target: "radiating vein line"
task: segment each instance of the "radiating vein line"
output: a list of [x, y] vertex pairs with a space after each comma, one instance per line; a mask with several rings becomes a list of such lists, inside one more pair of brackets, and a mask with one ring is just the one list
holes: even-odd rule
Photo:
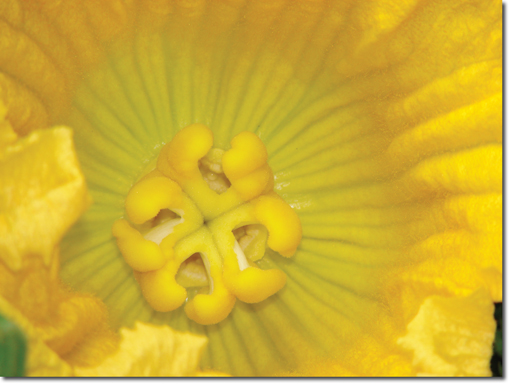
[[[129, 122], [124, 120], [113, 107], [113, 106], [105, 101], [96, 90], [96, 86], [90, 84], [86, 84], [87, 90], [97, 103], [103, 107], [106, 113], [110, 114], [114, 121], [117, 121], [120, 128], [124, 129], [125, 133], [124, 144], [129, 144], [132, 149], [132, 152], [141, 154], [144, 153], [144, 148], [138, 140]], [[84, 106], [80, 99], [76, 99], [74, 103], [76, 107], [81, 106], [81, 112], [85, 115], [90, 116], [85, 112], [89, 110], [91, 106]], [[108, 138], [112, 141], [119, 140], [118, 135], [114, 135], [112, 138], [106, 136], [105, 132], [109, 130], [98, 130], [99, 125], [94, 125], [95, 130], [104, 137]], [[119, 132], [116, 128], [113, 132]], [[93, 123], [89, 118], [89, 122]]]

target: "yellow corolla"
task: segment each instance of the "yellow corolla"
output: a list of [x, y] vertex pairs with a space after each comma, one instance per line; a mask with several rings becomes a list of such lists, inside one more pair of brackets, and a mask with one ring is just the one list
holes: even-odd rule
[[217, 375], [488, 376], [494, 336], [493, 303], [502, 301], [502, 10], [500, 1], [463, 1], [181, 0], [7, 0], [0, 3], [0, 314], [23, 331], [28, 345], [24, 374], [31, 376]]

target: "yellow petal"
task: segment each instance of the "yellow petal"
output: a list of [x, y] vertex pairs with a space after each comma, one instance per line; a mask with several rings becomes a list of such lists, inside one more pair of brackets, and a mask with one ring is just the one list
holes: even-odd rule
[[131, 376], [135, 377], [146, 376], [186, 376], [195, 375], [201, 355], [206, 346], [207, 339], [193, 334], [175, 331], [167, 326], [158, 326], [137, 322], [134, 330], [122, 328], [120, 332], [122, 340], [116, 353], [108, 358], [98, 366], [93, 368], [75, 368], [77, 376]]
[[36, 132], [12, 145], [0, 150], [0, 211], [0, 255], [3, 263], [13, 270], [19, 270], [22, 266], [22, 260], [24, 256], [33, 254], [41, 256], [47, 266], [56, 246], [64, 234], [89, 204], [84, 178], [79, 168], [77, 159], [73, 148], [71, 131], [66, 128], [56, 128], [51, 130]]
[[24, 333], [27, 339], [28, 348], [25, 366], [25, 371], [27, 376], [43, 377], [68, 376], [73, 375], [72, 368], [44, 343], [40, 336], [39, 331], [13, 306], [0, 296], [0, 312], [7, 317], [19, 327]]
[[23, 317], [23, 323], [38, 339], [35, 344], [40, 348], [44, 341], [45, 350], [51, 350], [70, 364], [94, 364], [111, 351], [116, 341], [115, 335], [108, 329], [106, 308], [100, 300], [91, 296], [72, 293], [61, 284], [58, 277], [59, 261], [58, 245], [63, 235], [89, 204], [84, 178], [80, 170], [73, 146], [71, 130], [64, 128], [56, 128], [43, 131], [35, 131], [28, 136], [0, 149], [0, 183], [3, 188], [0, 192], [0, 295], [4, 302], [9, 302]]
[[413, 356], [413, 365], [417, 375], [424, 376], [491, 376], [489, 361], [492, 353], [492, 345], [495, 334], [495, 322], [493, 318], [493, 305], [486, 291], [478, 291], [467, 297], [463, 298], [445, 298], [437, 296], [428, 297], [422, 305], [417, 315], [408, 325], [406, 335], [398, 340], [399, 345], [412, 352]]

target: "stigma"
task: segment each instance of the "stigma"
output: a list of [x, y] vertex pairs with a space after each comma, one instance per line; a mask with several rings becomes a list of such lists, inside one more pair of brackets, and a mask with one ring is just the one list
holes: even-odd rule
[[274, 176], [267, 162], [267, 150], [258, 136], [250, 132], [242, 132], [233, 138], [229, 150], [213, 148], [213, 133], [205, 125], [193, 124], [179, 131], [171, 141], [163, 146], [154, 169], [133, 185], [125, 200], [125, 217], [113, 223], [112, 231], [124, 260], [132, 269], [145, 299], [154, 310], [161, 312], [171, 312], [184, 305], [185, 314], [195, 322], [205, 325], [216, 324], [228, 317], [238, 300], [247, 303], [258, 303], [277, 293], [285, 286], [287, 278], [284, 272], [278, 269], [260, 269], [257, 262], [264, 256], [267, 247], [286, 257], [292, 257], [301, 241], [302, 231], [299, 218], [292, 208], [274, 191]]

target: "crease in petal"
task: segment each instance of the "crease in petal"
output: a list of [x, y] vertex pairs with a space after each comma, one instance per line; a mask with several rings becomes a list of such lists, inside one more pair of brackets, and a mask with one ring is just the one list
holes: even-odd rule
[[48, 113], [40, 98], [30, 89], [11, 76], [0, 71], [0, 99], [7, 109], [6, 114], [6, 118], [12, 125], [13, 129], [17, 134], [24, 135], [34, 128], [48, 127]]
[[71, 131], [66, 128], [55, 128], [47, 131], [39, 131], [7, 147], [0, 150], [0, 184], [3, 188], [0, 194], [0, 228], [3, 236], [0, 242], [0, 247], [3, 263], [13, 270], [21, 269], [23, 256], [32, 253], [40, 254], [48, 266], [56, 244], [90, 203], [83, 175], [80, 171], [73, 148]]
[[14, 131], [10, 123], [6, 117], [6, 109], [4, 105], [0, 101], [0, 149], [15, 142], [18, 136]]
[[201, 355], [207, 343], [207, 338], [186, 332], [177, 332], [166, 326], [158, 326], [137, 322], [133, 329], [122, 328], [120, 331], [121, 341], [116, 353], [106, 358], [100, 365], [91, 368], [75, 367], [76, 376], [94, 377], [117, 376], [135, 377], [150, 376], [164, 377], [175, 376], [181, 377], [195, 375]]
[[493, 305], [486, 291], [479, 290], [464, 298], [446, 298], [439, 296], [430, 296], [423, 302], [417, 315], [408, 325], [406, 334], [398, 339], [398, 345], [413, 353], [413, 367], [416, 374], [420, 376], [434, 376], [438, 377], [457, 376], [475, 377], [480, 376], [490, 376], [491, 372], [489, 364], [495, 332], [495, 322], [493, 318]]

